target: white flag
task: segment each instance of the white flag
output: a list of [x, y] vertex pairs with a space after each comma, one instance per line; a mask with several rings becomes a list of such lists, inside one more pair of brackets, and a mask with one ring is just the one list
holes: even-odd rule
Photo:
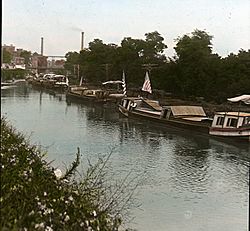
[[125, 73], [123, 69], [122, 81], [123, 93], [123, 94], [125, 97], [127, 93], [126, 90], [126, 86], [125, 77]]
[[147, 92], [152, 93], [151, 85], [149, 77], [148, 72], [146, 72], [145, 79], [142, 89], [142, 90]]

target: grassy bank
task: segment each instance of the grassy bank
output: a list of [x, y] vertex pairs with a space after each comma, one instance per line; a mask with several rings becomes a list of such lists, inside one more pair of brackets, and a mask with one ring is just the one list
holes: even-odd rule
[[122, 223], [120, 214], [133, 194], [132, 190], [124, 193], [126, 186], [124, 180], [121, 185], [112, 190], [104, 185], [105, 179], [104, 169], [106, 162], [102, 160], [87, 169], [85, 174], [79, 180], [79, 176], [75, 179], [80, 159], [80, 154], [78, 149], [75, 160], [63, 175], [59, 169], [53, 169], [43, 158], [44, 154], [35, 146], [30, 145], [28, 141], [2, 118], [1, 121], [1, 199], [1, 230], [93, 230], [118, 230]]

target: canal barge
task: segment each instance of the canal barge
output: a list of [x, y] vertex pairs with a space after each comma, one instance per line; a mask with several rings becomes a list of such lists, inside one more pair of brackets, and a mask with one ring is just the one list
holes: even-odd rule
[[[76, 99], [87, 102], [102, 103], [113, 103], [117, 104], [124, 96], [124, 91], [119, 90], [118, 84], [123, 84], [124, 82], [119, 80], [113, 81], [109, 81], [102, 83], [102, 87], [93, 87], [86, 85], [82, 85], [82, 78], [78, 87], [77, 85], [69, 87], [67, 92], [66, 93], [66, 97], [69, 98]], [[106, 87], [111, 84], [111, 85], [115, 85], [114, 84], [118, 86], [116, 89]]]
[[191, 129], [200, 132], [208, 134], [209, 132], [209, 128], [212, 122], [212, 119], [207, 117], [202, 107], [198, 106], [189, 106], [185, 105], [181, 106], [161, 106], [158, 101], [146, 99], [141, 97], [126, 97], [121, 100], [121, 102], [118, 106], [119, 108], [119, 112], [123, 115], [127, 117], [145, 119], [149, 121], [153, 121], [163, 125], [168, 125], [180, 128]]
[[48, 89], [58, 91], [56, 90], [64, 91], [68, 88], [69, 84], [69, 81], [67, 77], [63, 75], [49, 74], [45, 74], [44, 76], [27, 80], [32, 86], [37, 87], [43, 89]]
[[107, 91], [100, 89], [89, 89], [88, 87], [80, 86], [70, 86], [67, 92], [66, 91], [66, 96], [67, 98], [76, 99], [85, 102], [105, 103], [108, 101], [108, 97], [109, 93]]

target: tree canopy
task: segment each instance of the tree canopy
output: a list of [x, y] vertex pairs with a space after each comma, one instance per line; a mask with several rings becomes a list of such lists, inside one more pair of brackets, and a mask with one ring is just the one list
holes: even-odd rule
[[202, 30], [196, 29], [192, 32], [179, 37], [175, 40], [176, 44], [174, 48], [176, 53], [174, 57], [166, 57], [164, 52], [167, 47], [162, 36], [157, 31], [151, 32], [145, 34], [145, 39], [137, 39], [130, 37], [123, 38], [120, 45], [112, 44], [106, 44], [100, 39], [95, 39], [89, 43], [89, 48], [79, 52], [68, 52], [66, 55], [67, 60], [65, 66], [66, 69], [72, 73], [77, 74], [75, 70], [76, 66], [79, 67], [78, 75], [82, 76], [92, 83], [97, 84], [103, 81], [121, 78], [123, 69], [126, 74], [126, 79], [128, 87], [134, 88], [141, 87], [143, 83], [145, 74], [145, 68], [151, 71], [150, 76], [153, 88], [169, 92], [180, 97], [203, 97], [210, 101], [222, 102], [228, 97], [249, 92], [250, 88], [249, 71], [250, 73], [250, 50], [246, 51], [241, 49], [238, 54], [231, 54], [227, 57], [223, 58], [213, 52], [213, 46], [212, 42], [213, 36]]
[[2, 62], [5, 63], [10, 63], [12, 59], [12, 54], [5, 49], [3, 49], [2, 52], [2, 58], [3, 58]]

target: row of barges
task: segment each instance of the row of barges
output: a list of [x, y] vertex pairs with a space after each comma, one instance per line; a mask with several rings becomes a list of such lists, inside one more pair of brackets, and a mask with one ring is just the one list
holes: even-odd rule
[[[184, 105], [160, 105], [159, 101], [139, 96], [137, 97], [128, 97], [126, 89], [125, 76], [124, 71], [121, 81], [108, 81], [102, 84], [121, 84], [123, 89], [117, 90], [109, 90], [102, 88], [95, 88], [84, 85], [80, 83], [78, 86], [74, 85], [69, 85], [68, 77], [61, 75], [47, 74], [39, 78], [33, 79], [30, 81], [33, 85], [58, 90], [56, 89], [64, 90], [67, 98], [80, 100], [81, 101], [99, 103], [112, 103], [118, 106], [119, 112], [123, 115], [129, 118], [136, 118], [143, 119], [147, 122], [155, 122], [165, 127], [170, 126], [187, 129], [194, 131], [201, 132], [212, 136], [237, 139], [250, 141], [250, 112], [234, 111], [215, 112], [213, 117], [208, 117], [202, 106]], [[239, 103], [244, 102], [246, 105], [250, 105], [250, 95], [243, 95], [241, 96], [227, 99], [230, 101]], [[148, 93], [152, 93], [151, 85], [148, 72], [146, 72], [145, 80], [143, 85], [142, 90]]]

